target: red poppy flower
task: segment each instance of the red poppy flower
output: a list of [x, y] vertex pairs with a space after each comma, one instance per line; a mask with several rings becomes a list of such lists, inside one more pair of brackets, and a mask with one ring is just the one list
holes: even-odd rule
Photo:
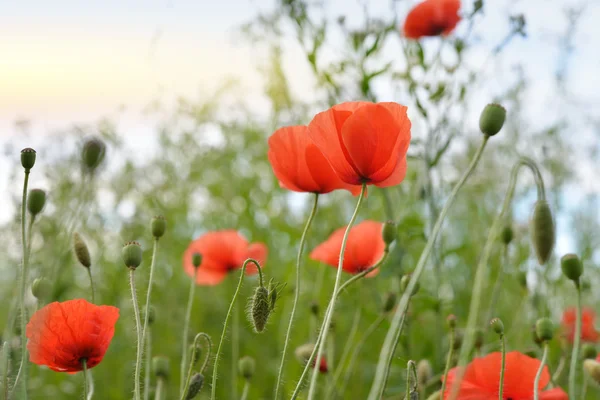
[[[202, 255], [202, 261], [197, 272], [196, 282], [200, 285], [216, 285], [225, 279], [228, 273], [241, 268], [246, 259], [252, 258], [258, 261], [262, 267], [266, 260], [268, 251], [266, 245], [262, 243], [257, 243], [249, 244], [248, 241], [235, 230], [221, 230], [207, 233], [190, 243], [184, 254], [183, 261], [185, 272], [193, 278], [195, 269], [192, 263], [192, 258], [194, 253], [198, 253]], [[246, 266], [246, 274], [249, 275], [258, 273], [255, 265], [251, 263]]]
[[[345, 253], [343, 266], [343, 270], [352, 274], [356, 274], [376, 264], [383, 255], [385, 248], [385, 244], [382, 237], [382, 233], [383, 223], [372, 221], [364, 221], [352, 227], [348, 236]], [[346, 227], [343, 227], [336, 230], [326, 241], [322, 243], [313, 250], [310, 255], [311, 259], [320, 261], [337, 269], [343, 237]], [[374, 270], [369, 275], [371, 276], [377, 274], [378, 270]]]
[[[464, 400], [497, 400], [498, 396], [501, 365], [501, 352], [495, 352], [483, 357], [474, 359], [467, 367], [460, 385], [460, 389], [457, 399]], [[506, 360], [503, 395], [504, 399], [532, 400], [535, 377], [540, 365], [540, 361], [516, 351], [506, 353]], [[560, 388], [542, 391], [548, 384], [550, 380], [548, 368], [544, 367], [539, 384], [539, 400], [568, 400], [568, 395]], [[449, 370], [444, 400], [450, 399], [453, 389], [453, 385], [456, 378], [458, 367]]]
[[83, 369], [82, 361], [85, 359], [88, 368], [92, 368], [101, 362], [114, 335], [115, 325], [119, 315], [119, 309], [112, 306], [98, 306], [90, 303], [83, 299], [77, 299], [60, 303], [56, 302], [50, 303], [33, 314], [26, 328], [26, 335], [28, 339], [27, 348], [30, 353], [30, 361], [38, 365], [45, 365], [54, 371], [63, 372], [77, 372]]
[[317, 114], [310, 123], [308, 127], [310, 137], [323, 154], [341, 180], [352, 185], [371, 184], [381, 187], [397, 185], [404, 179], [406, 172], [406, 154], [410, 141], [411, 123], [407, 116], [407, 107], [394, 103], [347, 102], [337, 105], [326, 111]]
[[360, 194], [360, 186], [347, 184], [337, 176], [322, 153], [311, 140], [306, 126], [291, 126], [278, 129], [268, 140], [268, 157], [275, 175], [278, 179], [281, 187], [294, 191], [324, 194], [337, 189], [345, 189], [350, 191], [355, 195]]
[[[595, 312], [589, 308], [584, 308], [582, 311], [582, 323], [581, 340], [588, 342], [597, 342], [599, 338], [599, 334], [595, 328]], [[576, 308], [569, 308], [564, 311], [562, 318], [562, 324], [564, 333], [568, 340], [572, 343], [575, 335], [576, 321]]]
[[407, 38], [416, 39], [426, 36], [448, 35], [452, 32], [460, 20], [458, 13], [460, 6], [460, 0], [426, 0], [413, 8], [407, 16], [403, 28], [404, 34]]

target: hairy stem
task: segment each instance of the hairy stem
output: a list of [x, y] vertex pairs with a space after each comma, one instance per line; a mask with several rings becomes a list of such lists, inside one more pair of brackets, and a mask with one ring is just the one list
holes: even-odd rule
[[505, 375], [506, 353], [506, 346], [504, 334], [500, 334], [501, 348], [501, 356], [502, 354], [501, 363], [500, 379], [499, 386], [499, 400], [503, 400], [504, 379]]
[[157, 382], [157, 384], [155, 392], [155, 400], [161, 400], [163, 399], [163, 395], [165, 384], [164, 380], [162, 377], [158, 377]]
[[204, 370], [207, 364], [211, 354], [212, 342], [209, 336], [206, 333], [202, 332], [197, 334], [195, 338], [192, 350], [192, 354], [186, 378], [184, 389], [181, 395], [181, 400], [184, 400], [188, 393], [194, 366], [194, 362], [196, 359], [196, 355], [198, 347], [198, 342], [200, 338], [204, 338], [207, 343], [207, 347], [205, 359], [199, 372], [202, 373]]
[[182, 344], [182, 354], [180, 368], [180, 395], [182, 395], [185, 381], [185, 370], [187, 363], [188, 342], [189, 326], [191, 318], [197, 275], [198, 267], [196, 267], [194, 272], [194, 276], [190, 283], [190, 287], [189, 291], [188, 300], [184, 322]]
[[[344, 365], [346, 364], [351, 354], [352, 346], [355, 340], [356, 335], [358, 331], [361, 315], [360, 311], [361, 311], [360, 307], [357, 307], [351, 328], [350, 332], [347, 337], [346, 343], [343, 350], [341, 358], [339, 363], [335, 369], [335, 373], [327, 392], [325, 398], [328, 399], [332, 394], [336, 386], [338, 381], [341, 377], [343, 370]], [[333, 367], [330, 368], [333, 370]]]
[[136, 269], [130, 267], [130, 282], [133, 306], [134, 310], [136, 329], [137, 338], [137, 342], [136, 363], [134, 375], [134, 396], [135, 400], [140, 400], [140, 374], [142, 354], [143, 350], [142, 347], [142, 338], [141, 323], [140, 314], [136, 291], [134, 274]]
[[579, 283], [580, 282], [576, 282], [576, 291], [577, 289], [576, 298], [576, 308], [576, 328], [574, 338], [573, 348], [572, 353], [569, 374], [569, 398], [576, 399], [576, 374], [578, 366], [579, 350], [581, 337], [582, 323], [581, 296], [581, 289]]
[[91, 296], [91, 300], [94, 305], [95, 303], [95, 290], [94, 283], [92, 275], [91, 268], [86, 268], [87, 270], [90, 282]]
[[146, 360], [145, 362], [144, 383], [143, 400], [149, 400], [150, 386], [151, 377], [150, 374], [151, 365], [152, 349], [152, 330], [149, 326], [147, 333], [146, 340], [145, 338], [146, 344], [146, 348], [145, 355]]
[[[547, 359], [548, 353], [548, 345], [545, 341], [542, 359], [538, 370], [535, 377], [534, 384], [533, 392], [534, 396], [534, 400], [539, 400], [539, 389], [540, 379]], [[574, 397], [570, 397], [568, 398], [573, 398], [574, 400]]]
[[455, 334], [455, 328], [451, 328], [450, 333], [449, 347], [445, 367], [442, 382], [441, 394], [443, 396], [445, 392], [447, 379], [451, 364], [454, 350]]
[[247, 400], [248, 398], [249, 391], [250, 387], [250, 383], [247, 379], [244, 385], [243, 392], [241, 398], [241, 400]]

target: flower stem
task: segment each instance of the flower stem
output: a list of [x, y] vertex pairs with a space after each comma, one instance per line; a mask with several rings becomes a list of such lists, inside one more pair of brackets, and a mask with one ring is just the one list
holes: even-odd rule
[[87, 360], [83, 359], [82, 362], [83, 369], [84, 387], [84, 398], [88, 399], [88, 379], [87, 374], [88, 376], [87, 365]]
[[190, 283], [190, 288], [189, 292], [188, 301], [184, 323], [182, 343], [182, 355], [180, 369], [180, 395], [182, 395], [185, 381], [185, 370], [187, 363], [188, 341], [189, 324], [190, 324], [192, 310], [197, 277], [198, 267], [196, 267], [194, 272], [194, 276]]
[[455, 328], [451, 327], [450, 330], [450, 334], [449, 347], [445, 367], [442, 382], [442, 387], [440, 392], [442, 397], [444, 396], [448, 374], [452, 361], [454, 351], [455, 333]]
[[[544, 345], [543, 354], [541, 362], [539, 368], [535, 377], [534, 384], [533, 392], [534, 396], [534, 400], [539, 400], [539, 385], [541, 376], [547, 359], [548, 353], [548, 345], [545, 341]], [[568, 398], [573, 398], [574, 400], [574, 397], [570, 397]]]
[[220, 356], [226, 333], [229, 321], [231, 318], [232, 312], [244, 279], [246, 267], [250, 263], [255, 264], [258, 270], [260, 282], [262, 286], [262, 270], [259, 262], [253, 259], [249, 258], [243, 264], [241, 268], [241, 272], [239, 281], [235, 292], [227, 313], [223, 329], [218, 346], [213, 369], [211, 395], [211, 400], [216, 400], [216, 386], [218, 374], [218, 368]]
[[494, 315], [497, 302], [502, 288], [503, 280], [504, 276], [505, 266], [508, 262], [508, 245], [504, 243], [503, 247], [502, 258], [501, 262], [496, 279], [492, 292], [491, 298], [490, 305], [487, 315], [486, 320], [490, 321], [493, 315]]
[[240, 400], [247, 400], [249, 392], [250, 384], [250, 383], [247, 379], [246, 381], [243, 390], [243, 392]]
[[134, 275], [135, 269], [130, 267], [130, 282], [133, 306], [136, 326], [137, 342], [136, 363], [134, 375], [134, 396], [135, 400], [140, 400], [140, 375], [142, 352], [142, 338], [141, 323], [140, 314], [136, 291]]
[[504, 333], [500, 335], [501, 347], [501, 357], [502, 355], [501, 362], [500, 380], [499, 385], [499, 400], [503, 400], [504, 379], [505, 375], [506, 363], [506, 346]]
[[317, 210], [319, 193], [315, 193], [313, 205], [310, 213], [305, 225], [300, 241], [296, 264], [296, 284], [293, 304], [284, 343], [283, 351], [279, 368], [275, 391], [275, 400], [279, 400], [279, 391], [281, 383], [283, 379], [283, 372], [287, 350], [290, 338], [297, 305], [299, 299], [301, 279], [300, 278], [300, 271], [303, 251], [305, 246], [307, 234], [311, 225]]
[[[231, 332], [231, 377], [230, 381], [231, 385], [231, 398], [233, 399], [237, 398], [238, 394], [237, 389], [238, 377], [238, 373], [237, 362], [239, 359], [239, 336], [240, 316], [240, 312], [238, 307], [233, 308], [233, 320]], [[262, 279], [260, 284], [262, 287]]]
[[578, 366], [579, 350], [581, 337], [582, 323], [581, 298], [581, 289], [579, 283], [580, 282], [576, 282], [576, 299], [577, 303], [576, 316], [576, 328], [575, 332], [573, 348], [572, 353], [569, 374], [569, 398], [576, 399], [576, 374]]
[[94, 283], [92, 275], [91, 268], [86, 268], [87, 270], [90, 282], [91, 296], [91, 300], [94, 305], [95, 303], [95, 290]]
[[4, 396], [4, 400], [9, 400], [9, 391], [8, 376], [9, 372], [10, 360], [9, 353], [10, 349], [7, 341], [4, 341], [2, 348], [2, 365], [3, 371], [2, 380], [2, 384]]
[[[346, 228], [342, 241], [336, 277], [331, 299], [321, 327], [322, 337], [318, 347], [315, 364], [317, 366], [320, 364], [331, 323], [331, 320], [335, 309], [335, 305], [337, 294], [341, 279], [346, 245], [350, 231], [356, 219], [366, 191], [367, 186], [364, 182], [353, 214]], [[313, 372], [310, 384], [308, 396], [307, 400], [312, 400], [314, 397], [316, 389], [316, 385], [319, 372], [318, 368], [315, 368]]]
[[[336, 385], [342, 374], [343, 368], [347, 362], [351, 354], [352, 345], [354, 342], [355, 337], [358, 331], [361, 315], [361, 308], [357, 306], [350, 332], [347, 337], [346, 343], [343, 350], [341, 358], [339, 363], [335, 369], [335, 373], [330, 385], [327, 391], [325, 398], [329, 399], [335, 389]], [[330, 368], [333, 370], [333, 367]]]
[[193, 370], [194, 365], [194, 361], [196, 358], [196, 354], [198, 345], [198, 341], [201, 337], [205, 339], [207, 343], [207, 347], [205, 359], [199, 372], [202, 373], [204, 370], [210, 358], [211, 353], [212, 343], [210, 336], [203, 332], [197, 334], [194, 340], [192, 351], [192, 356], [190, 361], [185, 383], [184, 389], [181, 395], [181, 400], [184, 400], [188, 392]]
[[160, 377], [158, 377], [157, 381], [157, 385], [155, 391], [155, 400], [162, 400], [163, 398], [163, 394], [165, 383], [164, 384], [164, 379]]
[[150, 376], [151, 365], [152, 349], [152, 330], [149, 326], [147, 333], [145, 341], [146, 346], [145, 357], [146, 357], [145, 368], [143, 399], [145, 400], [149, 400], [150, 384], [151, 377]]
[[398, 306], [395, 312], [389, 329], [380, 353], [374, 381], [369, 395], [368, 400], [379, 400], [382, 396], [392, 360], [404, 323], [404, 319], [410, 300], [411, 295], [422, 273], [441, 230], [443, 223], [450, 208], [453, 204], [458, 193], [475, 169], [483, 153], [489, 137], [485, 136], [481, 144], [467, 169], [454, 187], [438, 217], [427, 243], [422, 253], [404, 294], [401, 298]]
[[[150, 268], [148, 287], [146, 297], [146, 301], [144, 315], [144, 320], [141, 338], [140, 351], [145, 346], [146, 342], [146, 334], [148, 327], [149, 316], [150, 312], [151, 300], [151, 294], [153, 281], [154, 267], [155, 269], [157, 251], [158, 247], [158, 238], [154, 237], [152, 256]], [[142, 353], [139, 354], [138, 366], [136, 369], [136, 376], [135, 378], [139, 386], [141, 367], [141, 361]], [[146, 390], [144, 388], [144, 393]], [[91, 273], [90, 278], [91, 280]]]

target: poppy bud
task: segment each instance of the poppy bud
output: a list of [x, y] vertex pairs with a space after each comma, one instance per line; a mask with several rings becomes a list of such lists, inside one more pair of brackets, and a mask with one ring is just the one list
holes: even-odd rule
[[432, 378], [433, 374], [433, 369], [430, 362], [425, 359], [419, 361], [417, 365], [417, 382], [419, 387], [425, 387], [428, 381]]
[[73, 233], [73, 247], [75, 255], [80, 264], [86, 268], [91, 268], [91, 260], [90, 253], [86, 244], [83, 239], [79, 233]]
[[133, 241], [125, 244], [122, 250], [123, 259], [125, 266], [131, 269], [135, 269], [141, 264], [142, 258], [142, 250], [140, 244], [137, 242]]
[[190, 383], [187, 394], [185, 398], [185, 400], [191, 400], [195, 398], [203, 387], [204, 380], [204, 376], [200, 373], [195, 373], [191, 378]]
[[92, 171], [96, 169], [100, 164], [104, 158], [106, 148], [105, 143], [98, 139], [94, 138], [86, 141], [84, 144], [82, 152], [82, 159], [83, 163], [88, 169]]
[[475, 342], [474, 344], [475, 348], [479, 349], [483, 346], [484, 342], [484, 334], [483, 330], [479, 329], [476, 329], [475, 334]]
[[263, 286], [258, 286], [255, 290], [254, 294], [251, 298], [250, 309], [250, 321], [254, 328], [255, 332], [259, 333], [264, 331], [271, 311], [271, 308], [269, 302], [269, 291]]
[[192, 263], [195, 268], [197, 268], [201, 265], [202, 261], [202, 255], [199, 253], [194, 253], [192, 256]]
[[502, 241], [505, 245], [508, 245], [513, 239], [513, 235], [514, 237], [512, 226], [508, 225], [504, 227], [501, 235]]
[[446, 319], [448, 326], [451, 330], [455, 328], [457, 324], [457, 318], [455, 315], [451, 314]]
[[[406, 291], [407, 288], [411, 278], [411, 274], [405, 274], [401, 279], [400, 285], [402, 292]], [[417, 281], [416, 283], [413, 290], [411, 294], [411, 296], [413, 296], [419, 291], [420, 285]]]
[[27, 202], [27, 208], [30, 214], [34, 216], [40, 213], [43, 209], [45, 205], [46, 201], [46, 194], [44, 190], [38, 189], [33, 189], [29, 191]]
[[388, 292], [385, 298], [383, 306], [383, 312], [386, 313], [391, 311], [394, 307], [396, 303], [397, 297], [395, 293], [393, 292]]
[[311, 313], [315, 316], [318, 316], [319, 312], [319, 306], [318, 302], [317, 302], [313, 300], [310, 305], [310, 309]]
[[255, 370], [255, 361], [252, 357], [248, 356], [244, 356], [239, 360], [238, 364], [238, 368], [240, 373], [244, 378], [244, 379], [249, 380], [253, 377]]
[[312, 353], [314, 349], [314, 344], [310, 343], [306, 343], [296, 348], [294, 353], [295, 353], [296, 358], [303, 364], [304, 364], [309, 360]]
[[573, 254], [565, 254], [561, 259], [561, 268], [564, 275], [569, 279], [577, 283], [583, 272], [583, 265], [581, 261], [577, 255]]
[[454, 350], [458, 350], [461, 348], [463, 340], [463, 332], [460, 330], [456, 330], [455, 333], [454, 337], [453, 348]]
[[383, 224], [382, 234], [384, 242], [387, 246], [391, 245], [396, 239], [397, 235], [397, 229], [396, 225], [392, 220], [385, 222], [384, 226]]
[[498, 318], [493, 318], [490, 323], [490, 325], [493, 331], [499, 335], [503, 335], [504, 333], [504, 325], [502, 321]]
[[32, 293], [35, 298], [41, 301], [48, 299], [52, 295], [53, 286], [50, 280], [46, 278], [42, 277], [40, 278], [36, 278], [33, 282], [31, 288]]
[[164, 378], [166, 381], [169, 377], [170, 373], [170, 367], [169, 358], [162, 356], [155, 356], [152, 360], [152, 365], [154, 373], [156, 377]]
[[162, 216], [156, 216], [151, 219], [151, 230], [153, 237], [157, 239], [163, 236], [165, 232], [166, 228], [166, 221], [164, 217]]
[[591, 343], [585, 343], [582, 347], [582, 355], [583, 359], [595, 359], [597, 356], [597, 350], [595, 345]]
[[535, 329], [536, 334], [539, 340], [543, 342], [552, 340], [553, 336], [554, 327], [552, 321], [548, 318], [541, 318], [536, 322]]
[[534, 250], [535, 250], [538, 260], [541, 265], [545, 264], [549, 259], [553, 249], [555, 241], [555, 228], [551, 210], [548, 204], [545, 200], [538, 200], [535, 205], [531, 223], [531, 232]]
[[599, 362], [595, 360], [588, 359], [583, 362], [584, 369], [588, 374], [597, 384], [600, 384], [600, 362]]
[[36, 157], [36, 152], [34, 149], [30, 148], [24, 148], [21, 152], [21, 163], [24, 169], [28, 172], [35, 165]]
[[497, 104], [491, 104], [487, 105], [482, 112], [480, 116], [479, 124], [481, 132], [488, 136], [493, 136], [497, 134], [501, 129], [505, 121], [506, 117], [506, 110], [501, 106]]

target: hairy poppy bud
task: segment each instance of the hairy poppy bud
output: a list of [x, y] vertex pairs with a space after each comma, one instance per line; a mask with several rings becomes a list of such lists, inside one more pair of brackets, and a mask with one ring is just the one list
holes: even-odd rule
[[506, 245], [510, 244], [510, 243], [513, 239], [513, 231], [512, 226], [508, 225], [503, 228], [501, 236], [502, 240], [502, 242]]
[[166, 228], [166, 221], [164, 217], [162, 216], [156, 216], [151, 219], [151, 229], [153, 237], [157, 239], [163, 236], [165, 232]]
[[195, 268], [197, 268], [201, 265], [202, 261], [202, 255], [199, 253], [194, 253], [192, 256], [192, 263]]
[[152, 360], [152, 365], [155, 376], [163, 378], [166, 380], [169, 378], [170, 372], [170, 367], [169, 358], [162, 356], [155, 356]]
[[561, 259], [561, 268], [564, 275], [569, 279], [577, 283], [583, 272], [583, 265], [581, 261], [577, 255], [573, 254], [565, 254]]
[[598, 384], [600, 384], [600, 362], [599, 362], [595, 360], [588, 359], [583, 362], [584, 369], [591, 378]]
[[52, 292], [53, 286], [50, 280], [46, 278], [42, 277], [40, 278], [36, 278], [33, 282], [31, 288], [32, 293], [35, 298], [42, 301], [47, 299], [51, 296]]
[[552, 340], [553, 336], [554, 327], [552, 321], [548, 318], [541, 318], [536, 322], [535, 329], [536, 334], [539, 340], [544, 341], [548, 341]]
[[457, 323], [457, 318], [455, 315], [451, 314], [446, 319], [448, 326], [450, 329], [454, 329], [456, 327]]
[[550, 257], [555, 243], [555, 228], [551, 210], [548, 203], [544, 200], [538, 200], [535, 205], [531, 223], [531, 232], [534, 250], [535, 250], [539, 263], [542, 265], [546, 263]]
[[585, 343], [582, 347], [582, 355], [583, 359], [595, 359], [597, 356], [597, 350], [595, 345], [591, 343]]
[[21, 152], [21, 163], [23, 167], [27, 172], [35, 165], [36, 157], [36, 152], [34, 149], [30, 148], [24, 148]]
[[186, 395], [185, 400], [191, 400], [195, 398], [201, 390], [203, 386], [204, 380], [204, 376], [200, 373], [195, 373], [191, 378], [190, 383], [187, 394]]
[[396, 303], [397, 297], [395, 293], [393, 292], [388, 292], [384, 300], [383, 308], [383, 312], [387, 313], [391, 311], [394, 307]]
[[40, 213], [43, 209], [45, 205], [46, 201], [46, 194], [44, 190], [40, 189], [33, 189], [29, 191], [27, 202], [27, 208], [30, 214], [34, 216]]
[[244, 356], [239, 360], [238, 364], [238, 368], [240, 373], [244, 378], [244, 379], [249, 380], [253, 377], [255, 370], [255, 361], [252, 357], [248, 356]]
[[310, 305], [310, 310], [311, 312], [314, 316], [318, 316], [319, 312], [319, 306], [318, 302], [314, 301], [312, 301]]
[[504, 124], [506, 117], [506, 110], [501, 106], [497, 104], [492, 104], [487, 105], [483, 110], [480, 116], [479, 124], [481, 132], [488, 136], [494, 136], [500, 131]]
[[417, 365], [417, 383], [420, 388], [425, 387], [427, 383], [433, 376], [433, 369], [430, 362], [425, 359], [419, 361]]
[[503, 335], [504, 333], [504, 325], [502, 321], [498, 318], [493, 318], [490, 323], [490, 325], [493, 331], [499, 335]]
[[91, 268], [91, 260], [90, 253], [86, 244], [83, 239], [79, 233], [73, 233], [73, 247], [75, 255], [77, 259], [81, 265], [87, 268]]
[[[406, 291], [407, 288], [411, 278], [411, 274], [407, 274], [403, 276], [402, 276], [401, 280], [400, 285], [402, 292]], [[410, 296], [414, 296], [419, 290], [420, 286], [419, 282], [416, 282], [416, 283], [413, 290]]]
[[382, 231], [383, 240], [386, 245], [387, 246], [391, 245], [396, 239], [397, 235], [397, 229], [396, 224], [392, 221], [391, 220], [384, 223]]
[[85, 141], [82, 152], [82, 161], [86, 168], [92, 171], [96, 169], [100, 164], [104, 158], [105, 154], [106, 147], [104, 143], [100, 139], [95, 138]]
[[264, 331], [271, 311], [268, 289], [263, 286], [260, 286], [255, 289], [255, 294], [251, 297], [250, 308], [250, 321], [254, 328], [255, 332], [259, 333]]
[[122, 250], [123, 259], [125, 266], [131, 269], [135, 269], [141, 264], [142, 258], [142, 250], [140, 244], [137, 242], [133, 241], [125, 244]]

